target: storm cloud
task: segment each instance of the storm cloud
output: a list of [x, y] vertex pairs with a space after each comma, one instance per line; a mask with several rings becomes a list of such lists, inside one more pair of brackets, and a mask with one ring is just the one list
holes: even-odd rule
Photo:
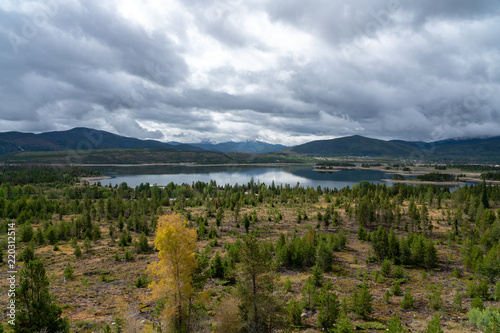
[[500, 3], [496, 0], [440, 0], [356, 0], [350, 1], [244, 0], [148, 1], [88, 1], [66, 0], [22, 1], [4, 0], [0, 5], [0, 130], [42, 132], [84, 126], [105, 130], [127, 136], [180, 142], [260, 140], [290, 145], [321, 139], [357, 134], [376, 138], [432, 141], [454, 137], [500, 135]]

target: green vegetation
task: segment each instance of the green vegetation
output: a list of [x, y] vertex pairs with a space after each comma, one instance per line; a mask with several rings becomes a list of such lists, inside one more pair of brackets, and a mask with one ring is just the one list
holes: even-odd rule
[[48, 332], [69, 332], [69, 321], [65, 318], [61, 318], [62, 310], [55, 302], [54, 298], [49, 292], [49, 280], [47, 277], [43, 263], [36, 259], [26, 263], [26, 267], [19, 272], [20, 278], [19, 288], [16, 290], [18, 311], [16, 318], [14, 329], [14, 333], [30, 333], [45, 330]]
[[15, 164], [65, 164], [69, 163], [94, 164], [136, 164], [159, 163], [183, 163], [206, 164], [228, 164], [233, 163], [238, 164], [261, 163], [303, 163], [307, 159], [296, 156], [287, 156], [280, 154], [256, 154], [234, 153], [225, 153], [202, 151], [173, 151], [168, 149], [154, 148], [149, 148], [145, 149], [99, 149], [84, 151], [60, 151], [38, 152], [25, 152], [0, 156], [0, 162]]
[[[38, 272], [49, 311], [47, 315], [64, 332], [66, 316], [72, 330], [87, 332], [119, 327], [142, 332], [167, 330], [165, 313], [176, 320], [175, 327], [192, 332], [235, 332], [312, 331], [312, 326], [334, 332], [353, 332], [355, 327], [376, 331], [400, 332], [402, 327], [415, 331], [440, 332], [443, 328], [453, 332], [495, 329], [498, 320], [492, 312], [500, 298], [500, 259], [498, 255], [500, 238], [500, 186], [466, 185], [451, 191], [446, 187], [423, 184], [417, 185], [397, 184], [390, 186], [362, 182], [350, 188], [333, 189], [257, 183], [253, 181], [235, 186], [198, 182], [180, 185], [171, 183], [164, 187], [143, 184], [133, 188], [124, 183], [115, 187], [81, 184], [76, 176], [60, 181], [27, 182], [23, 175], [28, 173], [63, 176], [70, 169], [51, 169], [9, 170], [10, 182], [0, 184], [0, 243], [6, 256], [8, 223], [16, 223], [20, 265]], [[183, 302], [178, 316], [169, 293], [155, 293], [152, 299], [143, 298], [150, 283], [148, 267], [158, 261], [159, 249], [155, 241], [164, 220], [178, 215], [195, 242], [187, 256], [192, 264], [183, 281], [191, 282], [179, 288]], [[469, 310], [468, 318], [459, 323], [453, 319]], [[441, 318], [430, 318], [429, 311], [440, 310]], [[174, 234], [168, 234], [169, 244], [176, 239]], [[167, 281], [163, 290], [172, 290]], [[7, 270], [4, 256], [3, 269]]]
[[420, 175], [415, 178], [420, 181], [427, 181], [440, 182], [457, 181], [457, 176], [451, 174], [441, 173], [428, 173], [430, 174]]

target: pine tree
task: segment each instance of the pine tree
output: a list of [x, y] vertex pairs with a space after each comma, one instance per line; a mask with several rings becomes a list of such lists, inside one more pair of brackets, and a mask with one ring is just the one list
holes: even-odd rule
[[92, 247], [90, 240], [87, 236], [84, 241], [84, 249], [85, 253], [89, 253], [91, 251]]
[[66, 318], [61, 318], [62, 310], [55, 302], [54, 298], [49, 292], [49, 281], [42, 262], [36, 259], [27, 262], [24, 269], [19, 272], [20, 280], [19, 287], [16, 292], [18, 310], [16, 320], [16, 324], [13, 328], [15, 333], [30, 333], [44, 330], [48, 333], [65, 332], [69, 332], [69, 323]]
[[31, 246], [27, 246], [21, 253], [19, 257], [20, 260], [26, 263], [37, 258], [33, 249]]
[[246, 235], [241, 254], [241, 276], [238, 287], [241, 297], [241, 301], [242, 317], [245, 329], [249, 332], [271, 332], [277, 324], [278, 313], [284, 309], [279, 306], [279, 300], [272, 291], [276, 288], [276, 284], [278, 277], [274, 272], [274, 265], [268, 247], [263, 244], [254, 235]]
[[147, 238], [145, 233], [142, 233], [140, 237], [139, 238], [139, 251], [142, 253], [149, 253], [150, 251], [150, 249]]
[[355, 331], [350, 321], [348, 316], [343, 312], [342, 312], [339, 317], [338, 322], [334, 331], [332, 332], [337, 333], [354, 333]]
[[293, 328], [300, 328], [302, 325], [302, 319], [301, 317], [302, 311], [297, 300], [295, 296], [293, 296], [291, 300], [288, 302], [286, 310], [288, 318], [289, 326]]
[[72, 266], [71, 266], [69, 262], [68, 263], [63, 273], [63, 276], [67, 279], [72, 279], [74, 275], [74, 270]]
[[336, 322], [338, 317], [340, 313], [340, 303], [338, 300], [338, 294], [332, 291], [333, 285], [329, 279], [323, 286], [319, 295], [318, 302], [319, 303], [318, 310], [317, 326], [327, 330], [333, 327]]
[[411, 293], [411, 289], [408, 289], [403, 296], [403, 298], [400, 305], [404, 309], [412, 309], [414, 306], [415, 301]]
[[452, 305], [455, 309], [456, 311], [461, 312], [463, 311], [462, 298], [462, 297], [459, 291], [457, 290], [453, 300]]
[[80, 249], [79, 245], [76, 245], [74, 252], [74, 253], [76, 257], [76, 258], [80, 258], [82, 255], [81, 249]]
[[428, 324], [424, 333], [444, 333], [442, 329], [440, 327], [440, 319], [439, 314], [435, 314], [433, 318]]
[[365, 283], [359, 293], [355, 292], [353, 299], [353, 311], [364, 319], [367, 319], [371, 315], [373, 311], [372, 304], [373, 298], [366, 284]]
[[303, 298], [302, 299], [304, 303], [304, 308], [309, 309], [313, 308], [316, 306], [317, 296], [318, 298], [317, 290], [314, 284], [312, 277], [309, 277], [306, 282], [304, 287], [302, 291]]
[[395, 314], [392, 317], [387, 330], [388, 333], [404, 333], [405, 331], [402, 323], [399, 317]]
[[218, 251], [216, 253], [212, 259], [210, 265], [210, 274], [212, 278], [220, 278], [220, 279], [224, 278], [224, 269], [221, 257]]
[[488, 208], [490, 207], [489, 204], [487, 189], [486, 183], [484, 179], [482, 185], [481, 203], [482, 202], [484, 208]]

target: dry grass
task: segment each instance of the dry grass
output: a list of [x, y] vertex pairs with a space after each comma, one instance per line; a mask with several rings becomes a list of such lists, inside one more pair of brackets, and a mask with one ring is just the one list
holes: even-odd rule
[[[107, 232], [109, 223], [100, 223], [103, 239], [93, 243], [92, 252], [77, 260], [73, 253], [73, 247], [68, 243], [59, 244], [59, 251], [53, 251], [52, 245], [36, 248], [36, 254], [44, 261], [48, 275], [51, 279], [51, 291], [56, 297], [59, 304], [64, 305], [64, 314], [72, 322], [90, 322], [90, 328], [73, 328], [79, 331], [91, 331], [96, 324], [111, 324], [116, 316], [122, 311], [116, 300], [121, 299], [127, 304], [136, 306], [128, 311], [135, 322], [150, 321], [154, 300], [149, 299], [148, 289], [135, 287], [134, 282], [141, 276], [145, 274], [148, 264], [156, 260], [156, 253], [135, 255], [135, 262], [126, 262], [117, 244], [111, 245]], [[447, 246], [446, 234], [450, 227], [445, 222], [443, 211], [432, 208], [430, 214], [435, 227], [432, 237], [437, 243], [438, 254], [440, 262], [438, 269], [426, 272], [427, 276], [422, 278], [423, 269], [405, 269], [410, 278], [402, 287], [403, 292], [410, 287], [417, 302], [415, 310], [403, 310], [399, 305], [402, 297], [392, 296], [389, 304], [385, 304], [382, 300], [383, 293], [392, 287], [393, 278], [380, 278], [377, 282], [374, 277], [376, 271], [380, 270], [379, 264], [366, 262], [371, 245], [367, 242], [361, 242], [356, 238], [357, 225], [353, 220], [348, 219], [343, 209], [339, 209], [344, 220], [343, 228], [350, 233], [347, 249], [335, 254], [334, 271], [324, 276], [332, 280], [341, 300], [350, 297], [353, 290], [363, 283], [369, 284], [374, 300], [372, 320], [387, 323], [394, 313], [400, 315], [405, 326], [413, 332], [422, 331], [435, 311], [430, 308], [427, 297], [430, 286], [437, 286], [442, 292], [443, 305], [442, 316], [443, 331], [448, 332], [468, 332], [471, 328], [462, 324], [465, 314], [456, 312], [450, 304], [457, 290], [464, 291], [468, 274], [459, 279], [453, 278], [450, 273], [455, 265], [464, 272], [457, 245]], [[276, 204], [274, 208], [266, 204], [256, 207], [245, 207], [241, 209], [241, 218], [246, 213], [257, 212], [258, 222], [251, 226], [252, 230], [259, 228], [264, 239], [271, 241], [277, 240], [279, 233], [302, 234], [309, 228], [315, 228], [318, 223], [315, 218], [317, 210], [323, 212], [327, 205], [323, 199], [317, 204], [300, 207], [309, 216], [308, 220], [297, 224], [297, 206]], [[209, 280], [206, 287], [207, 293], [207, 308], [221, 328], [222, 316], [236, 316], [235, 299], [228, 297], [223, 298], [223, 308], [218, 307], [220, 295], [226, 294], [226, 289]], [[233, 215], [227, 212], [224, 218], [221, 230], [218, 230], [218, 246], [215, 250], [222, 251], [223, 243], [236, 241], [237, 236], [245, 233], [243, 225], [238, 230], [234, 226]], [[280, 271], [282, 284], [288, 277], [292, 284], [293, 291], [299, 298], [310, 271]], [[62, 273], [68, 261], [74, 267], [75, 275], [73, 279], [68, 281], [63, 278]], [[269, 214], [279, 210], [284, 217], [280, 222], [268, 221]], [[205, 214], [203, 207], [190, 209], [193, 217]], [[328, 233], [338, 231], [337, 227], [330, 226], [326, 231], [322, 223], [319, 230]], [[354, 316], [352, 320], [354, 325], [361, 325], [364, 321]], [[471, 300], [463, 297], [464, 308], [469, 309]], [[2, 290], [7, 290], [7, 281], [3, 278], [0, 283]], [[208, 244], [208, 240], [201, 240], [198, 247], [203, 248]], [[122, 259], [118, 262], [113, 257], [117, 250]], [[6, 307], [6, 297], [0, 301], [0, 306]], [[20, 244], [16, 253], [20, 253], [25, 245]], [[153, 236], [148, 236], [149, 244], [153, 246]], [[314, 323], [314, 315], [305, 322]], [[214, 226], [215, 222], [213, 217], [209, 222], [210, 226]], [[6, 271], [6, 264], [2, 263], [1, 270]], [[442, 223], [435, 223], [439, 217]], [[309, 329], [303, 332], [313, 332]], [[360, 276], [361, 271], [366, 274]], [[3, 315], [3, 322], [7, 318]]]

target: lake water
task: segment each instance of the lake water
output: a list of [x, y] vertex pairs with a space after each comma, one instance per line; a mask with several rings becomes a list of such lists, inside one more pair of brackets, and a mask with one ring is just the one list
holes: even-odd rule
[[105, 175], [113, 178], [101, 181], [102, 185], [118, 185], [124, 182], [133, 187], [145, 183], [160, 185], [166, 185], [172, 182], [176, 184], [191, 183], [198, 181], [205, 182], [216, 181], [217, 185], [225, 185], [246, 184], [253, 178], [255, 182], [264, 183], [269, 186], [274, 180], [275, 185], [288, 184], [294, 186], [298, 183], [304, 187], [310, 186], [315, 187], [319, 186], [339, 189], [356, 184], [362, 181], [368, 181], [372, 183], [384, 183], [391, 187], [391, 183], [383, 182], [382, 179], [392, 178], [392, 174], [388, 174], [383, 171], [350, 169], [327, 173], [313, 171], [313, 165], [303, 165], [299, 166], [158, 166], [92, 167], [101, 171]]

